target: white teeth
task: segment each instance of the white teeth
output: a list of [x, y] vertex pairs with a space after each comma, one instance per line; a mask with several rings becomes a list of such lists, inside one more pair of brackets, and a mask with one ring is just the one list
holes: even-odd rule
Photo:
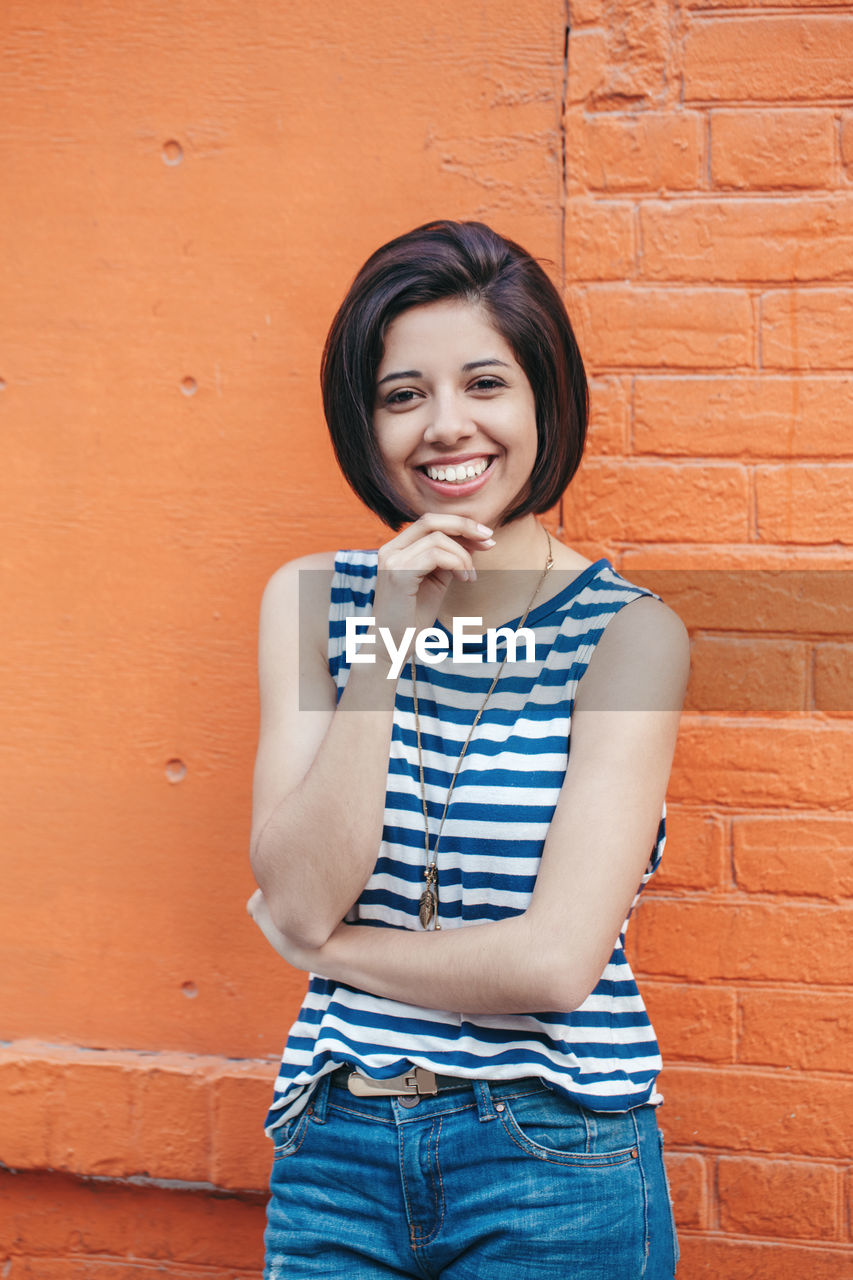
[[459, 482], [471, 479], [483, 474], [488, 465], [488, 459], [483, 458], [473, 463], [461, 464], [454, 467], [427, 467], [426, 472], [429, 477], [434, 480], [449, 482]]

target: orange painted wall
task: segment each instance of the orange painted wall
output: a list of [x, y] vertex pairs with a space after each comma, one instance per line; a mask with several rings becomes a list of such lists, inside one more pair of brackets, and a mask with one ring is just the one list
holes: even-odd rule
[[0, 150], [4, 252], [0, 261], [0, 570], [7, 609], [2, 632], [3, 890], [0, 899], [0, 1159], [0, 1240], [0, 1268], [10, 1280], [130, 1280], [157, 1263], [170, 1278], [257, 1276], [268, 1149], [260, 1129], [281, 1044], [304, 983], [275, 962], [245, 916], [249, 790], [256, 721], [254, 642], [259, 592], [275, 566], [310, 549], [375, 544], [381, 533], [338, 478], [322, 426], [316, 370], [326, 326], [357, 264], [384, 238], [434, 216], [481, 217], [550, 260], [576, 317], [594, 388], [590, 454], [561, 512], [567, 540], [639, 577], [654, 575], [694, 631], [694, 678], [673, 777], [671, 834], [663, 873], [634, 922], [632, 946], [666, 1056], [664, 1125], [683, 1244], [679, 1280], [853, 1276], [847, 1168], [853, 1101], [850, 1071], [851, 649], [853, 330], [853, 19], [844, 4], [580, 0], [564, 3], [369, 3], [68, 5], [8, 0], [1, 15]]

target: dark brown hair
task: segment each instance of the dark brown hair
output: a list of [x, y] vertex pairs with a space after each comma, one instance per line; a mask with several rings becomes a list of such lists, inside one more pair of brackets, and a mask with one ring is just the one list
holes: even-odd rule
[[504, 518], [509, 521], [531, 512], [541, 513], [555, 504], [578, 468], [584, 447], [588, 413], [588, 387], [583, 364], [566, 309], [556, 289], [540, 265], [521, 247], [478, 222], [436, 221], [420, 227], [385, 244], [370, 256], [356, 277], [332, 323], [323, 354], [321, 372], [324, 411], [339, 465], [356, 494], [394, 530], [414, 518], [389, 483], [375, 439], [372, 424], [377, 372], [383, 356], [385, 335], [391, 322], [407, 309], [447, 299], [459, 299], [483, 306], [495, 328], [510, 345], [534, 392], [539, 447], [530, 480], [519, 502]]

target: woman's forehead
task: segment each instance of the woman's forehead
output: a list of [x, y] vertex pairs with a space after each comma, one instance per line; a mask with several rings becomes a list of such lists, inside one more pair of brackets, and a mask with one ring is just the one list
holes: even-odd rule
[[463, 364], [472, 360], [483, 361], [493, 358], [515, 365], [516, 361], [508, 342], [494, 325], [483, 305], [459, 299], [448, 299], [411, 308], [396, 316], [386, 330], [383, 354], [378, 376], [386, 375], [391, 365], [415, 355], [420, 359]]

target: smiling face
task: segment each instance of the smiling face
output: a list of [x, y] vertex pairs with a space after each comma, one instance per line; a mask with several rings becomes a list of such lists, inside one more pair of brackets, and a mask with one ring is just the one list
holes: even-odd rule
[[389, 326], [378, 372], [373, 421], [375, 436], [390, 481], [402, 499], [419, 515], [427, 511], [450, 512], [471, 516], [496, 529], [528, 484], [537, 453], [536, 405], [532, 387], [506, 340], [493, 326], [484, 310], [477, 305], [454, 299], [412, 308], [398, 316]]

